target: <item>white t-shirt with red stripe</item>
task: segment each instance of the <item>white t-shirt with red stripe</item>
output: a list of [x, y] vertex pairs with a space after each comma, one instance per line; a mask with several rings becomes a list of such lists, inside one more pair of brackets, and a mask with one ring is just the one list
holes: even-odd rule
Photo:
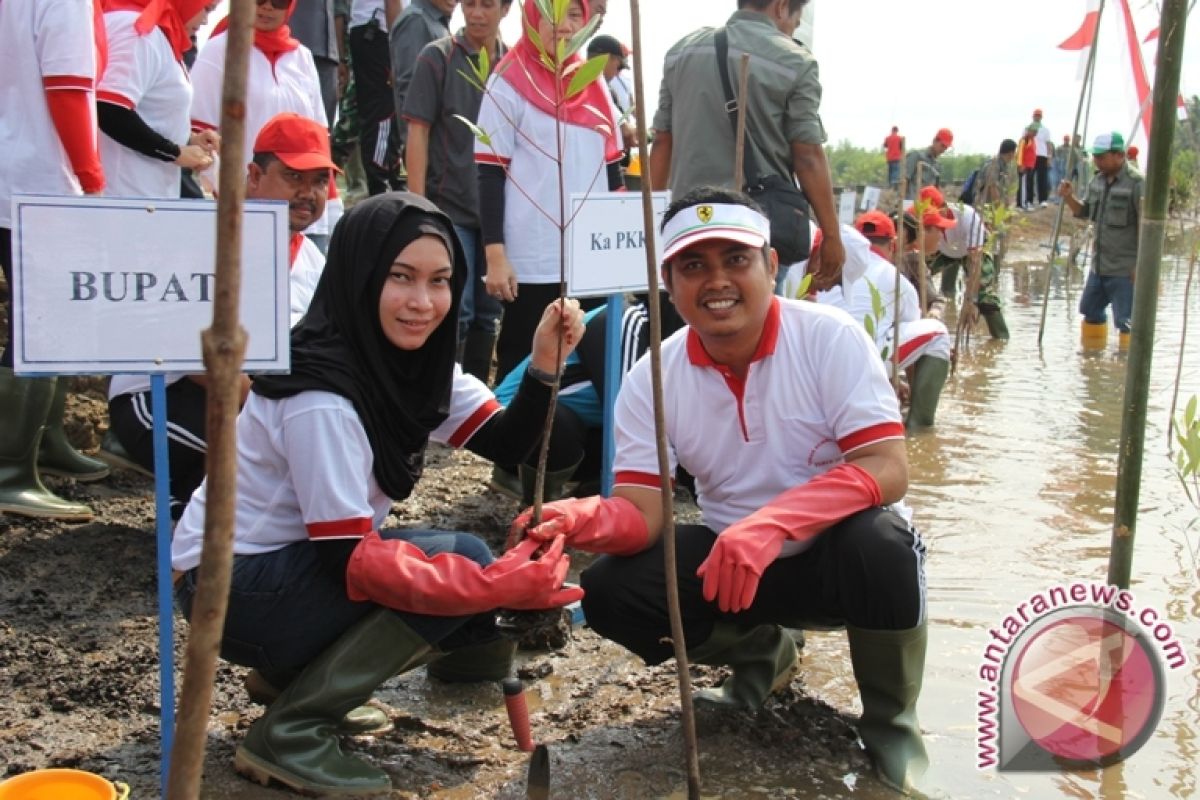
[[289, 280], [290, 298], [290, 323], [293, 327], [306, 313], [325, 265], [325, 258], [318, 247], [306, 236], [302, 236], [302, 242], [296, 257], [291, 264]]
[[[135, 110], [149, 128], [177, 145], [183, 146], [188, 142], [191, 128], [189, 118], [192, 90], [185, 67], [178, 61], [166, 36], [157, 28], [142, 37], [134, 29], [139, 11], [116, 11], [104, 14], [108, 45], [108, 63], [98, 89], [98, 99]], [[116, 197], [179, 198], [181, 169], [173, 163], [146, 156], [117, 142], [102, 133], [100, 137], [100, 154], [107, 181], [106, 195]]]
[[[842, 311], [810, 303], [777, 298], [773, 301], [754, 360], [743, 383], [728, 368], [713, 362], [690, 327], [679, 331], [662, 345], [662, 367], [670, 467], [681, 465], [696, 478], [697, 498], [704, 524], [718, 533], [764, 506], [781, 493], [831, 469], [856, 449], [885, 440], [905, 438], [896, 398], [874, 346], [861, 326]], [[616, 407], [615, 485], [659, 486], [649, 359], [643, 357], [622, 383]], [[799, 550], [799, 543], [787, 542], [783, 555]]]
[[[237, 420], [237, 497], [233, 551], [239, 555], [268, 553], [305, 539], [355, 539], [381, 527], [389, 512], [393, 501], [382, 492], [373, 474], [373, 456], [366, 432], [349, 399], [325, 391], [307, 391], [284, 399], [270, 399], [251, 393]], [[430, 440], [461, 448], [502, 407], [485, 385], [456, 366], [449, 417], [430, 435]], [[207, 482], [199, 486], [174, 532], [171, 563], [176, 570], [190, 570], [199, 564], [203, 534]]]
[[986, 230], [982, 218], [974, 208], [965, 204], [954, 204], [952, 208], [956, 221], [955, 228], [944, 231], [938, 247], [938, 252], [951, 258], [961, 259], [966, 257], [969, 250], [982, 247], [986, 241]]
[[45, 91], [57, 89], [94, 90], [95, 58], [91, 1], [87, 0], [3, 0], [0, 4], [0, 52], [4, 55], [0, 74], [0, 227], [11, 228], [11, 199], [13, 194], [79, 195], [83, 193], [49, 112]]
[[[556, 155], [556, 122], [554, 117], [540, 110], [524, 99], [503, 76], [493, 73], [483, 97], [477, 124], [490, 137], [490, 145], [475, 141], [475, 163], [505, 166], [507, 171], [505, 190], [504, 230], [506, 254], [520, 283], [542, 284], [557, 283], [560, 277], [559, 248], [559, 229], [542, 211], [554, 219], [559, 219], [560, 200], [559, 169], [552, 156]], [[571, 194], [608, 192], [608, 181], [605, 163], [606, 139], [600, 132], [579, 125], [563, 123], [561, 127], [566, 215], [571, 215]], [[600, 110], [613, 130], [617, 130], [616, 113], [609, 92], [605, 91], [606, 105]]]

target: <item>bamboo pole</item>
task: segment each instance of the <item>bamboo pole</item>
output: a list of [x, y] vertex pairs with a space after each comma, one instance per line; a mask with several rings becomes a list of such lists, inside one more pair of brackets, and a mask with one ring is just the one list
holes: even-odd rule
[[[926, 271], [926, 262], [925, 233], [923, 220], [924, 216], [918, 209], [920, 191], [923, 187], [924, 162], [919, 161], [916, 170], [916, 187], [914, 193], [914, 215], [917, 220], [919, 257], [917, 276], [919, 300], [922, 318], [928, 306]], [[897, 297], [895, 309], [899, 308], [899, 297]], [[898, 348], [899, 338], [896, 342]]]
[[[897, 216], [895, 251], [893, 257], [893, 261], [896, 273], [893, 298], [893, 334], [891, 360], [892, 364], [892, 385], [894, 391], [898, 391], [900, 383], [899, 349], [900, 335], [900, 302], [902, 274], [904, 266], [906, 239], [906, 230], [904, 224], [904, 207], [907, 190], [907, 172], [906, 168], [901, 171], [899, 186], [899, 210]], [[901, 163], [906, 165], [907, 151], [901, 151]], [[925, 312], [923, 307], [920, 311], [922, 318]]]
[[1149, 171], [1145, 182], [1137, 260], [1133, 313], [1134, 324], [1131, 331], [1120, 443], [1114, 519], [1108, 575], [1108, 584], [1129, 588], [1140, 490], [1150, 378], [1160, 282], [1160, 265], [1166, 231], [1172, 145], [1175, 133], [1175, 110], [1179, 89], [1187, 11], [1185, 0], [1164, 0], [1161, 13], [1158, 60], [1153, 91], [1153, 109], [1148, 160]]
[[253, 32], [254, 0], [231, 0], [222, 100], [220, 184], [222, 188], [218, 201], [213, 325], [202, 333], [203, 357], [208, 375], [206, 422], [208, 453], [208, 499], [204, 528], [202, 555], [192, 608], [178, 718], [167, 784], [167, 797], [171, 800], [191, 800], [199, 796], [212, 694], [229, 593], [236, 494], [236, 439], [234, 426], [240, 403], [239, 384], [247, 337], [239, 322], [242, 228], [245, 181], [244, 129], [247, 75]]
[[740, 61], [739, 88], [736, 100], [737, 106], [737, 123], [735, 153], [734, 186], [737, 191], [741, 191], [745, 184], [744, 166], [745, 162], [745, 140], [747, 120], [747, 101], [750, 58], [750, 53], [743, 53]]
[[[672, 642], [676, 661], [681, 703], [681, 722], [684, 738], [689, 800], [700, 800], [701, 782], [691, 683], [688, 666], [687, 647], [681, 618], [676, 561], [676, 537], [671, 477], [669, 465], [665, 418], [661, 352], [662, 318], [659, 300], [658, 267], [655, 256], [655, 226], [650, 181], [644, 179], [641, 183], [650, 322], [650, 352], [657, 453], [662, 504], [665, 582]], [[640, 152], [648, 153], [648, 130], [645, 113], [643, 60], [640, 55], [646, 52], [642, 46], [639, 0], [630, 0], [633, 51], [640, 56], [634, 60], [636, 126]]]
[[[1081, 88], [1072, 131], [1071, 146], [1066, 167], [1069, 176], [1075, 161], [1076, 151], [1074, 144], [1074, 135], [1078, 133], [1089, 86], [1094, 77], [1095, 64], [1097, 56], [1099, 24], [1103, 14], [1105, 0], [1100, 0], [1097, 12], [1096, 30], [1097, 34], [1092, 43], [1084, 83]], [[1038, 335], [1038, 347], [1042, 347], [1047, 315], [1052, 276], [1062, 222], [1067, 204], [1064, 200], [1058, 204], [1051, 240], [1050, 254], [1046, 274]]]

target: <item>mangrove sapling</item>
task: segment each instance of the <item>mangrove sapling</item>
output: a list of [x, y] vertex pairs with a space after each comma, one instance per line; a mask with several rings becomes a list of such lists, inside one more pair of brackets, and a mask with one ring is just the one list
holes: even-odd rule
[[[568, 217], [565, 181], [563, 129], [563, 108], [568, 101], [578, 96], [601, 75], [608, 58], [605, 54], [567, 64], [567, 60], [578, 53], [592, 36], [600, 23], [600, 16], [594, 15], [567, 42], [557, 36], [557, 29], [566, 20], [571, 0], [534, 0], [542, 18], [551, 21], [555, 35], [550, 43], [543, 42], [535, 26], [527, 19], [522, 19], [525, 32], [537, 51], [542, 64], [554, 71], [554, 97], [549, 98], [555, 111], [555, 151], [551, 152], [543, 148], [524, 132], [498, 103], [496, 107], [515, 134], [555, 165], [558, 182], [558, 204], [557, 215], [542, 207], [514, 177], [504, 159], [496, 158], [504, 168], [508, 181], [529, 200], [534, 209], [554, 225], [558, 231], [559, 263], [559, 303], [565, 303], [567, 294], [566, 275], [567, 232], [575, 217]], [[555, 373], [539, 452], [533, 496], [532, 526], [541, 522], [545, 478], [551, 431], [561, 385], [563, 334], [560, 329]], [[460, 70], [459, 74], [485, 95], [490, 93], [489, 80], [494, 79], [486, 51], [481, 50], [473, 73]], [[459, 120], [468, 126], [477, 140], [494, 151], [490, 135], [471, 120], [456, 114]], [[612, 119], [600, 109], [586, 106], [596, 117], [595, 130], [611, 134]], [[602, 159], [589, 184], [587, 195], [606, 166]], [[564, 79], [570, 80], [566, 89], [561, 88]]]

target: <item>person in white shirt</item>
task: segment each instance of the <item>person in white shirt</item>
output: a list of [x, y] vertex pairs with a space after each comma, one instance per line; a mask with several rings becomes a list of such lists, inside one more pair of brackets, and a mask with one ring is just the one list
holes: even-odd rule
[[[702, 524], [677, 527], [678, 587], [688, 654], [695, 662], [732, 666], [732, 675], [719, 690], [701, 691], [696, 700], [717, 708], [755, 709], [792, 678], [797, 652], [783, 627], [845, 626], [863, 709], [858, 731], [883, 780], [903, 788], [927, 763], [915, 709], [923, 675], [926, 638], [924, 547], [914, 528], [888, 506], [903, 499], [908, 481], [904, 431], [895, 397], [875, 347], [860, 324], [838, 309], [773, 296], [779, 257], [769, 245], [770, 225], [754, 202], [741, 193], [704, 186], [671, 203], [663, 219], [663, 282], [687, 327], [663, 342], [661, 364], [669, 467], [681, 466], [694, 476]], [[604, 554], [582, 573], [584, 615], [595, 632], [622, 644], [652, 665], [673, 655], [664, 590], [663, 525], [649, 359], [642, 358], [622, 384], [616, 408], [616, 453], [613, 497], [560, 500], [543, 506], [543, 524], [529, 529], [530, 511], [518, 516], [510, 533], [548, 542], [564, 534], [570, 547]]]
[[107, 466], [74, 450], [62, 426], [68, 383], [54, 378], [18, 378], [13, 372], [13, 319], [18, 299], [12, 289], [12, 196], [18, 193], [69, 196], [100, 193], [106, 182], [96, 146], [95, 81], [102, 67], [104, 44], [102, 15], [92, 0], [5, 0], [0, 5], [0, 49], [6, 61], [0, 72], [0, 169], [0, 263], [9, 295], [5, 325], [7, 345], [0, 351], [0, 505], [0, 512], [71, 521], [87, 521], [95, 516], [88, 506], [61, 498], [43, 485], [40, 474], [52, 474], [82, 480], [100, 480], [108, 475]]
[[[317, 121], [291, 112], [274, 116], [262, 127], [252, 148], [253, 159], [248, 165], [246, 197], [252, 200], [282, 200], [289, 204], [290, 319], [293, 326], [304, 316], [323, 271], [324, 259], [318, 247], [302, 233], [324, 212], [328, 187], [334, 171], [327, 128]], [[206, 376], [175, 373], [167, 376], [167, 419], [171, 517], [177, 521], [204, 476], [206, 464]], [[149, 377], [142, 375], [115, 375], [109, 386], [110, 435], [102, 445], [101, 456], [117, 466], [132, 466], [150, 474], [154, 471], [153, 422]], [[243, 402], [250, 389], [250, 377], [243, 375], [241, 389]]]
[[[568, 99], [569, 73], [559, 83], [554, 69], [546, 65], [528, 31], [536, 31], [546, 51], [555, 53], [555, 42], [569, 41], [591, 17], [587, 0], [570, 0], [563, 22], [557, 26], [541, 17], [537, 0], [526, 0], [524, 7], [525, 33], [490, 75], [476, 124], [490, 137], [487, 142], [475, 140], [475, 158], [479, 173], [481, 222], [486, 261], [485, 285], [489, 294], [505, 302], [505, 309], [497, 344], [497, 376], [509, 373], [528, 353], [530, 337], [545, 304], [559, 295], [561, 199], [567, 216], [571, 215], [570, 195], [615, 190], [622, 185], [619, 164], [622, 152], [615, 110], [609, 89], [599, 76], [581, 91]], [[563, 70], [571, 70], [582, 61], [578, 53], [568, 56]], [[555, 143], [559, 129], [563, 140], [560, 164]]]
[[1042, 109], [1034, 109], [1031, 127], [1036, 127], [1035, 138], [1036, 156], [1035, 169], [1037, 200], [1042, 208], [1046, 208], [1051, 194], [1049, 175], [1050, 164], [1054, 154], [1054, 146], [1051, 131], [1042, 123], [1043, 113]]
[[[283, 112], [292, 112], [328, 126], [318, 72], [311, 51], [292, 36], [287, 22], [295, 9], [297, 0], [266, 0], [256, 6], [254, 22], [254, 45], [249, 56], [245, 106], [244, 133], [245, 153], [251, 152], [259, 132], [270, 119]], [[215, 25], [212, 35], [201, 49], [191, 71], [193, 93], [190, 110], [192, 128], [198, 130], [218, 130], [221, 114], [221, 101], [228, 36], [227, 32], [228, 18]], [[330, 196], [324, 215], [307, 226], [306, 233], [323, 248], [343, 208], [334, 183], [330, 181]], [[211, 169], [208, 178], [215, 180]]]
[[[467, 270], [450, 219], [422, 196], [397, 191], [363, 200], [349, 211], [333, 233], [327, 267], [305, 318], [291, 332], [291, 374], [259, 377], [237, 421], [237, 494], [233, 534], [233, 574], [221, 654], [234, 663], [285, 675], [287, 682], [263, 716], [251, 726], [235, 755], [234, 768], [265, 785], [273, 780], [308, 794], [365, 795], [390, 791], [388, 773], [340, 750], [337, 726], [384, 681], [428, 662], [433, 676], [456, 681], [500, 680], [509, 674], [515, 647], [496, 628], [495, 609], [553, 609], [580, 598], [579, 588], [562, 586], [570, 564], [560, 539], [538, 558], [530, 558], [541, 543], [532, 540], [495, 560], [482, 540], [464, 532], [382, 528], [394, 503], [407, 500], [419, 480], [429, 441], [464, 447], [489, 459], [510, 452], [532, 453], [541, 437], [554, 374], [583, 334], [582, 313], [574, 300], [548, 305], [534, 338], [532, 362], [514, 401], [503, 409], [485, 385], [456, 365], [457, 308]], [[201, 485], [175, 531], [171, 554], [180, 606], [190, 620], [202, 547], [209, 486]]]
[[193, 92], [182, 57], [192, 47], [191, 37], [206, 21], [214, 0], [108, 0], [105, 5], [108, 62], [98, 86], [97, 107], [100, 131], [100, 152], [108, 182], [106, 194], [118, 197], [179, 198], [181, 185], [181, 168], [204, 170], [213, 163], [220, 139], [213, 131], [191, 132], [188, 110]]

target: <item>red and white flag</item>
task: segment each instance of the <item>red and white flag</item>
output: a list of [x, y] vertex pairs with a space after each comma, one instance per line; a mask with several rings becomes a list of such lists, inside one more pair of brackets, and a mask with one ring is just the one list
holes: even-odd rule
[[1080, 51], [1080, 57], [1077, 72], [1077, 80], [1085, 80], [1091, 49], [1095, 42], [1100, 15], [1099, 10], [1099, 0], [1085, 0], [1085, 15], [1077, 31], [1057, 46], [1059, 49]]

